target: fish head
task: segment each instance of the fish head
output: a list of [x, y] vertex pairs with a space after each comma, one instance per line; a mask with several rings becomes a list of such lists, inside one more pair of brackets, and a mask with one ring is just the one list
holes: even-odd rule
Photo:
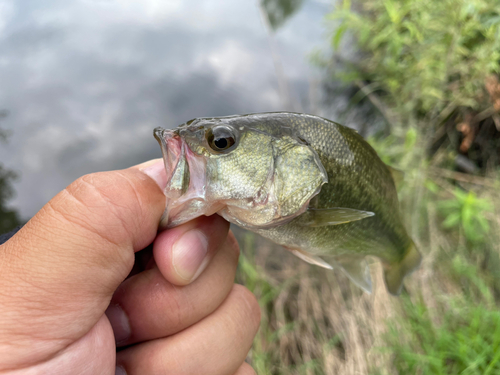
[[231, 222], [250, 229], [259, 229], [272, 227], [291, 220], [305, 211], [311, 198], [318, 194], [323, 184], [327, 182], [327, 175], [316, 152], [301, 139], [293, 135], [289, 128], [272, 126], [265, 124], [250, 124], [240, 117], [239, 118], [202, 118], [189, 121], [173, 130], [157, 128], [154, 133], [161, 146], [168, 181], [165, 191], [167, 206], [160, 227], [173, 227], [199, 216], [217, 213]]

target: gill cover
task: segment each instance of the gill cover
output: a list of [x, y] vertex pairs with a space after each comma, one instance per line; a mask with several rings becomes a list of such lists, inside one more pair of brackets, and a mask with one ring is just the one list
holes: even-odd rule
[[[327, 182], [327, 174], [316, 153], [311, 147], [288, 135], [280, 137], [266, 135], [269, 141], [267, 153], [269, 154], [266, 180], [261, 184], [259, 188], [249, 200], [228, 200], [227, 204], [219, 213], [229, 221], [247, 228], [265, 228], [282, 224], [305, 212], [310, 200], [319, 193], [321, 186]], [[256, 135], [250, 130], [243, 134], [240, 143], [238, 153], [249, 144], [250, 138]], [[263, 170], [264, 165], [255, 165], [253, 166]], [[264, 135], [258, 132], [257, 136]]]

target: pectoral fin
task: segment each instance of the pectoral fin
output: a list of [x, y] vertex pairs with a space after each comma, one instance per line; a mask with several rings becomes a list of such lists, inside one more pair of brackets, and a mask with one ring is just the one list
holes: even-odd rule
[[372, 283], [369, 268], [367, 263], [364, 257], [344, 257], [336, 259], [336, 263], [341, 269], [349, 278], [352, 281], [366, 292], [371, 293], [372, 289]]
[[322, 267], [328, 269], [333, 269], [333, 267], [322, 259], [303, 250], [293, 249], [289, 249], [294, 255], [308, 263]]
[[308, 208], [308, 210], [301, 216], [300, 225], [305, 226], [317, 227], [324, 226], [337, 225], [359, 220], [376, 215], [372, 212], [346, 208], [336, 208], [320, 209]]

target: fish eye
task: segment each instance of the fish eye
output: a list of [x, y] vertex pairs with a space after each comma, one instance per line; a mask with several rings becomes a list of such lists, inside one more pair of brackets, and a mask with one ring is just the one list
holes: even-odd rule
[[236, 137], [232, 129], [228, 127], [224, 126], [217, 126], [210, 129], [207, 133], [206, 137], [208, 144], [213, 151], [220, 152], [227, 152], [232, 149], [236, 142]]

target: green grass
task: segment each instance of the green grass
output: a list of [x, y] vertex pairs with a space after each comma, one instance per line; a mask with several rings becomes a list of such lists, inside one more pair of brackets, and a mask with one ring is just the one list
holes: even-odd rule
[[[378, 260], [370, 263], [375, 292], [371, 295], [362, 292], [340, 274], [306, 264], [285, 251], [252, 234], [238, 230], [237, 234], [242, 248], [237, 281], [247, 286], [259, 299], [262, 312], [262, 324], [248, 359], [259, 375], [296, 374], [314, 375], [465, 374], [500, 374], [500, 194], [500, 181], [498, 131], [494, 136], [480, 137], [464, 149], [462, 141], [465, 136], [456, 130], [459, 124], [490, 132], [500, 120], [498, 113], [490, 109], [500, 101], [500, 94], [492, 91], [490, 82], [499, 82], [500, 62], [500, 9], [495, 2], [480, 0], [466, 1], [392, 0], [344, 1], [326, 19], [338, 28], [331, 33], [333, 48], [341, 48], [343, 36], [353, 37], [361, 55], [329, 72], [362, 90], [354, 98], [367, 97], [389, 124], [383, 137], [374, 137], [369, 140], [384, 162], [405, 172], [398, 190], [405, 225], [423, 255], [423, 264], [413, 275], [405, 280], [405, 289], [399, 298], [388, 295], [382, 280], [382, 270]], [[478, 164], [481, 176], [461, 174], [456, 171], [457, 152], [459, 148]]]
[[435, 322], [431, 315], [436, 315], [436, 311], [431, 313], [423, 301], [414, 303], [404, 296], [404, 317], [400, 321], [401, 325], [397, 328], [391, 325], [385, 338], [387, 342], [387, 350], [391, 352], [393, 365], [396, 373], [405, 374], [468, 374], [473, 375], [500, 374], [500, 312], [490, 309], [483, 304], [476, 304], [466, 300], [452, 299], [439, 316], [439, 322]]
[[[466, 183], [428, 173], [436, 166], [436, 161], [422, 158], [421, 143], [415, 142], [409, 147], [404, 132], [390, 152], [399, 149], [406, 156], [394, 158], [404, 164], [395, 165], [406, 172], [399, 193], [406, 224], [424, 256], [424, 261], [420, 269], [407, 279], [405, 292], [398, 298], [388, 295], [381, 279], [382, 270], [378, 261], [372, 262], [372, 276], [375, 286], [372, 296], [362, 292], [340, 274], [306, 264], [284, 250], [251, 233], [239, 230], [237, 234], [242, 250], [237, 277], [237, 281], [245, 285], [258, 297], [262, 312], [262, 324], [248, 359], [259, 374], [304, 374], [308, 375], [341, 374], [500, 374], [500, 215], [500, 199], [496, 189], [472, 182]], [[460, 219], [449, 225], [449, 214], [458, 211]], [[471, 235], [469, 226], [481, 234], [480, 238]], [[470, 219], [465, 212], [470, 209], [473, 213]], [[487, 225], [478, 223], [478, 219], [486, 221]]]

